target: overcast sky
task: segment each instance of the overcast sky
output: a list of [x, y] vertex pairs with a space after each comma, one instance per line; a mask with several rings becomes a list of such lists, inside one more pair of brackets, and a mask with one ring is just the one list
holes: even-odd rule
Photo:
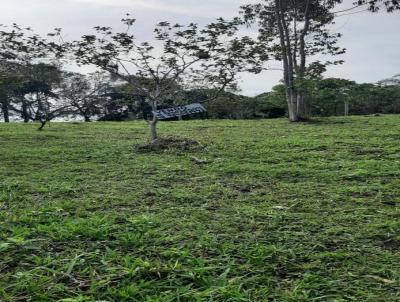
[[[174, 22], [186, 23], [194, 21], [203, 24], [207, 23], [220, 16], [229, 17], [237, 14], [238, 8], [241, 4], [250, 3], [256, 0], [0, 0], [0, 24], [17, 23], [26, 26], [30, 26], [40, 33], [46, 33], [57, 27], [61, 27], [69, 38], [75, 38], [90, 31], [92, 27], [97, 25], [118, 27], [121, 18], [129, 11], [137, 20], [136, 37], [143, 39], [151, 39], [153, 26], [156, 22], [166, 20]], [[347, 49], [347, 53], [341, 57], [347, 62], [343, 65], [330, 68], [326, 75], [355, 80], [359, 82], [374, 82], [400, 73], [400, 13], [389, 14], [383, 13], [374, 15], [367, 12], [345, 16], [338, 18], [335, 28], [344, 34], [340, 44]], [[242, 75], [241, 87], [244, 94], [254, 95], [267, 91], [279, 82], [282, 74], [278, 71], [268, 71], [260, 75]], [[345, 0], [344, 7], [350, 7], [353, 0]]]

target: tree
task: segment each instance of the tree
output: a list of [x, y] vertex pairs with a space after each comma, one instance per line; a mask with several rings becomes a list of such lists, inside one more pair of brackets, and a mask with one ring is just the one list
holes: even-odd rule
[[294, 122], [310, 119], [310, 104], [305, 90], [302, 86], [305, 79], [312, 77], [315, 73], [320, 74], [324, 66], [333, 62], [307, 64], [307, 58], [320, 53], [334, 55], [342, 54], [344, 50], [336, 46], [340, 34], [330, 33], [327, 26], [333, 23], [334, 17], [330, 10], [341, 1], [325, 1], [303, 0], [298, 1], [282, 0], [266, 0], [259, 4], [243, 6], [242, 11], [246, 22], [259, 24], [259, 38], [274, 55], [275, 59], [283, 62], [283, 78], [286, 91], [289, 119]]
[[358, 0], [353, 3], [355, 7], [366, 6], [369, 11], [374, 12], [378, 12], [383, 8], [387, 10], [387, 12], [393, 12], [396, 10], [400, 10], [400, 1], [398, 0]]
[[41, 63], [26, 67], [26, 79], [19, 90], [19, 93], [22, 98], [22, 104], [20, 110], [16, 109], [15, 110], [20, 112], [25, 120], [40, 121], [40, 126], [38, 130], [42, 130], [48, 122], [58, 117], [67, 115], [71, 113], [70, 105], [60, 98], [60, 93], [59, 93], [62, 75], [63, 73], [58, 66]]
[[[261, 72], [260, 59], [264, 55], [249, 37], [233, 37], [237, 30], [238, 20], [228, 22], [222, 19], [201, 29], [194, 23], [184, 26], [177, 24], [173, 25], [168, 22], [161, 22], [154, 28], [156, 43], [140, 42], [131, 34], [131, 29], [136, 21], [128, 16], [123, 22], [127, 27], [127, 31], [115, 33], [108, 27], [95, 27], [96, 33], [92, 35], [84, 35], [81, 40], [68, 44], [79, 64], [92, 64], [110, 73], [115, 77], [129, 84], [138, 94], [143, 96], [154, 112], [155, 111], [184, 90], [189, 90], [200, 85], [219, 91], [235, 87], [235, 81], [238, 72], [248, 70], [255, 72]], [[154, 143], [157, 139], [157, 116], [153, 115], [146, 120], [150, 126], [151, 138]]]
[[378, 85], [383, 86], [400, 86], [400, 74], [398, 74], [390, 78], [382, 80], [378, 82]]
[[329, 78], [315, 81], [315, 94], [314, 92], [312, 111], [313, 115], [326, 116], [355, 114], [353, 115], [364, 114], [389, 113], [398, 113], [400, 106], [400, 86], [390, 85], [378, 85], [370, 83], [363, 83], [359, 84], [353, 81], [337, 78]]
[[60, 87], [59, 97], [63, 99], [69, 106], [71, 114], [82, 116], [85, 122], [90, 122], [93, 116], [101, 114], [106, 98], [106, 94], [109, 92], [110, 78], [104, 74], [98, 72], [87, 75], [77, 73], [65, 72], [62, 75], [62, 81]]
[[[274, 56], [276, 60], [283, 61], [283, 77], [286, 90], [286, 97], [288, 105], [289, 119], [294, 122], [308, 120], [311, 115], [310, 99], [307, 95], [307, 91], [303, 86], [305, 80], [321, 75], [327, 65], [343, 63], [342, 61], [308, 62], [312, 57], [318, 54], [335, 56], [344, 53], [345, 49], [338, 47], [337, 43], [342, 34], [330, 32], [329, 25], [333, 24], [338, 13], [333, 9], [344, 0], [264, 0], [257, 4], [244, 5], [241, 11], [245, 21], [249, 24], [257, 24], [259, 28], [259, 39]], [[351, 10], [356, 7], [363, 6], [376, 13], [382, 5], [390, 12], [400, 8], [400, 2], [396, 0], [361, 0], [355, 2], [353, 7], [347, 10]]]
[[350, 105], [351, 101], [354, 96], [354, 91], [357, 84], [353, 81], [337, 78], [327, 78], [315, 81], [316, 91], [313, 100], [312, 109], [312, 113], [316, 115], [324, 116], [337, 115], [349, 115]]
[[[37, 95], [44, 94], [47, 88], [43, 86], [44, 82], [40, 80], [32, 79], [33, 75], [39, 76], [43, 78], [39, 71], [46, 69], [46, 74], [49, 75], [47, 71], [54, 70], [53, 66], [57, 66], [57, 61], [63, 53], [62, 47], [57, 43], [48, 41], [33, 32], [30, 27], [24, 28], [14, 24], [10, 27], [0, 26], [0, 56], [1, 72], [4, 84], [4, 78], [13, 79], [14, 91], [16, 100], [21, 100], [20, 104], [12, 107], [13, 110], [21, 114], [25, 122], [32, 120], [46, 120], [53, 116], [58, 110], [53, 112], [45, 109], [45, 105], [37, 96], [36, 109], [36, 115], [32, 113], [34, 101], [29, 104], [24, 96], [35, 91]], [[10, 85], [3, 86], [2, 101], [3, 114], [7, 121], [10, 108], [9, 94], [5, 93], [4, 88], [10, 88]], [[60, 33], [57, 28], [56, 33]], [[14, 85], [18, 83], [18, 88]]]
[[285, 88], [283, 84], [280, 84], [273, 87], [271, 92], [261, 94], [256, 97], [256, 99], [260, 103], [261, 107], [260, 111], [264, 117], [274, 118], [279, 117], [283, 117], [286, 113]]
[[0, 108], [2, 112], [5, 124], [10, 122], [10, 117], [12, 113], [12, 108], [13, 110], [12, 103], [13, 99], [17, 96], [16, 93], [22, 84], [23, 78], [19, 72], [14, 64], [8, 64], [5, 62], [0, 62]]

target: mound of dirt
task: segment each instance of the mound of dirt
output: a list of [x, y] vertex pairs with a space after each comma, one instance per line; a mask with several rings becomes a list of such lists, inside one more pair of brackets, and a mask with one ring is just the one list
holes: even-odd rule
[[200, 143], [194, 140], [186, 138], [168, 137], [160, 138], [154, 142], [135, 146], [135, 150], [140, 153], [155, 152], [183, 152], [200, 151], [204, 149]]

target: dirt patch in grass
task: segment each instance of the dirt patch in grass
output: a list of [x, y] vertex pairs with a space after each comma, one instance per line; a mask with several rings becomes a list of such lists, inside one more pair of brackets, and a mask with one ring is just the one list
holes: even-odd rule
[[238, 194], [249, 194], [253, 192], [256, 188], [257, 187], [245, 184], [241, 185], [242, 184], [236, 184], [238, 185], [233, 185], [232, 187], [235, 193], [236, 192]]
[[154, 142], [143, 144], [135, 146], [135, 151], [140, 153], [159, 152], [192, 152], [201, 151], [205, 148], [198, 142], [194, 140], [186, 138], [172, 137], [166, 137], [164, 138], [160, 138]]
[[400, 241], [399, 241], [395, 239], [388, 239], [390, 240], [383, 241], [381, 244], [382, 249], [392, 252], [396, 252], [400, 251]]
[[354, 149], [350, 151], [356, 155], [371, 155], [380, 156], [385, 155], [385, 150], [384, 150], [381, 148], [354, 148]]

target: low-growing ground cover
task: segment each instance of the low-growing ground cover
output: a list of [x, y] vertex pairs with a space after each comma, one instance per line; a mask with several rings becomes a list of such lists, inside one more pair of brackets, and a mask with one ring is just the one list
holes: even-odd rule
[[400, 116], [329, 118], [307, 124], [290, 124], [285, 120], [233, 121], [197, 121], [161, 123], [160, 134], [198, 140], [200, 147], [152, 151], [135, 148], [147, 139], [147, 127], [143, 122], [70, 124], [54, 123], [42, 132], [36, 131], [36, 125], [0, 124], [0, 301], [294, 301], [400, 301]]

